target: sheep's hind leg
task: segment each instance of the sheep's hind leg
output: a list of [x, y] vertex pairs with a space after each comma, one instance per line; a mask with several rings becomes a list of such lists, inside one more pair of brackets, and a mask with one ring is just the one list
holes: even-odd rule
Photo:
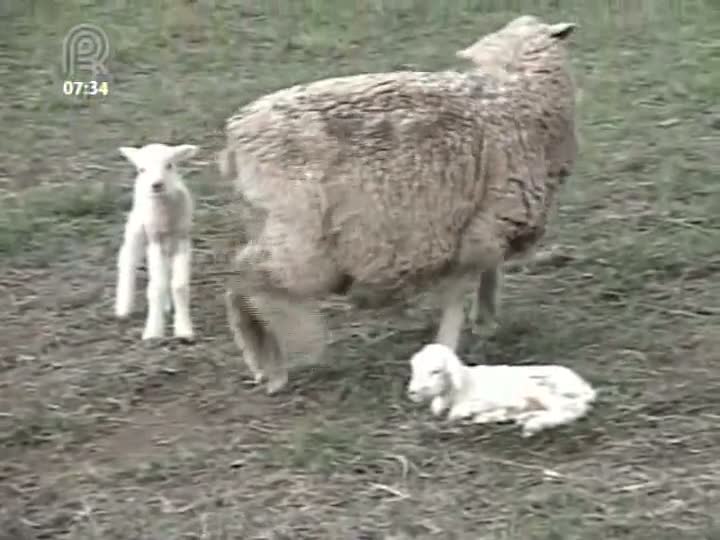
[[262, 302], [268, 299], [268, 276], [263, 266], [267, 256], [258, 245], [246, 245], [236, 257], [233, 266], [236, 274], [228, 284], [228, 291], [226, 295], [226, 303], [228, 319], [236, 344], [242, 351], [244, 361], [253, 375], [256, 383], [266, 381], [268, 394], [273, 394], [285, 387], [288, 381], [288, 370], [285, 354], [280, 345], [274, 322], [265, 312], [267, 306]]
[[472, 325], [472, 330], [474, 334], [483, 338], [487, 338], [495, 334], [499, 327], [498, 318], [500, 308], [503, 273], [500, 266], [493, 269], [485, 271], [481, 273], [480, 283], [475, 292], [469, 317]]
[[225, 299], [228, 322], [236, 346], [242, 351], [244, 360], [254, 379], [255, 384], [259, 384], [264, 381], [264, 375], [258, 361], [258, 356], [260, 345], [254, 337], [251, 337], [251, 346], [247, 348], [243, 335], [249, 332], [251, 336], [256, 336], [257, 332], [252, 324], [252, 319], [248, 320], [244, 312], [249, 309], [249, 305], [246, 299], [231, 289], [228, 289], [225, 294]]

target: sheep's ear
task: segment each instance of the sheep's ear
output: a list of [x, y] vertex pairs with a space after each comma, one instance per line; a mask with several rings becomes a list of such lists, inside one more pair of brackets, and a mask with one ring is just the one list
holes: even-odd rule
[[549, 26], [549, 32], [550, 36], [556, 39], [560, 40], [564, 40], [574, 32], [577, 27], [577, 24], [570, 22], [564, 22], [560, 23], [553, 24]]
[[470, 60], [472, 57], [470, 52], [470, 48], [466, 48], [456, 52], [455, 55], [458, 58], [466, 60]]
[[173, 159], [177, 162], [181, 162], [186, 160], [192, 157], [197, 153], [198, 147], [194, 145], [180, 145], [175, 147]]
[[121, 154], [131, 163], [137, 167], [137, 156], [139, 149], [134, 147], [119, 147], [118, 149]]

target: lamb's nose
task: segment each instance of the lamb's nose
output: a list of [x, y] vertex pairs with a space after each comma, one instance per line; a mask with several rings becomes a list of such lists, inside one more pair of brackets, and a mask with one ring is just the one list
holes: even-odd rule
[[163, 186], [162, 182], [155, 182], [151, 184], [151, 189], [152, 187], [153, 192], [161, 192], [163, 188]]

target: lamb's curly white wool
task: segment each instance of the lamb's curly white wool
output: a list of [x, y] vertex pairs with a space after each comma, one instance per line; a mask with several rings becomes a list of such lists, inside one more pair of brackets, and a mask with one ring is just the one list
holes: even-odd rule
[[596, 398], [596, 391], [584, 380], [569, 368], [558, 365], [532, 365], [528, 366], [488, 365], [466, 366], [449, 347], [438, 343], [427, 345], [410, 358], [412, 375], [407, 390], [409, 398], [416, 403], [431, 400], [431, 411], [437, 416], [448, 410], [448, 420], [471, 418], [476, 423], [514, 421], [523, 426], [522, 436], [529, 437], [544, 429], [570, 423], [585, 415]]
[[194, 155], [198, 148], [193, 145], [170, 146], [163, 144], [149, 144], [140, 148], [122, 147], [118, 150], [138, 169], [134, 185], [133, 205], [126, 222], [122, 246], [119, 251], [117, 267], [118, 271], [115, 311], [117, 317], [126, 318], [133, 309], [137, 265], [142, 261], [144, 251], [147, 261], [149, 280], [147, 290], [148, 310], [143, 339], [159, 338], [164, 336], [165, 314], [174, 306], [173, 323], [175, 336], [187, 340], [192, 340], [194, 336], [190, 314], [191, 234], [193, 202], [190, 192], [176, 169], [178, 164]]

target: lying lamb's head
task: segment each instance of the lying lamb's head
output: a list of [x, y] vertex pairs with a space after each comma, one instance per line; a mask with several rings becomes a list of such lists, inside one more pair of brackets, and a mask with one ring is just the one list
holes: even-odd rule
[[177, 164], [191, 157], [197, 152], [198, 148], [193, 145], [183, 145], [173, 146], [162, 144], [149, 144], [139, 148], [133, 147], [120, 147], [119, 151], [137, 168], [136, 187], [144, 196], [155, 197], [173, 191], [182, 180], [176, 170]]
[[463, 59], [472, 61], [475, 65], [489, 71], [500, 72], [512, 71], [520, 67], [529, 59], [533, 58], [559, 44], [563, 44], [567, 37], [571, 35], [576, 28], [576, 23], [566, 22], [548, 24], [531, 15], [525, 15], [516, 18], [500, 29], [481, 38], [471, 46], [456, 52], [456, 56]]
[[410, 361], [411, 367], [411, 379], [407, 388], [408, 397], [414, 402], [422, 402], [447, 393], [453, 385], [453, 376], [459, 365], [459, 360], [453, 351], [445, 345], [434, 343], [425, 346], [411, 357]]

